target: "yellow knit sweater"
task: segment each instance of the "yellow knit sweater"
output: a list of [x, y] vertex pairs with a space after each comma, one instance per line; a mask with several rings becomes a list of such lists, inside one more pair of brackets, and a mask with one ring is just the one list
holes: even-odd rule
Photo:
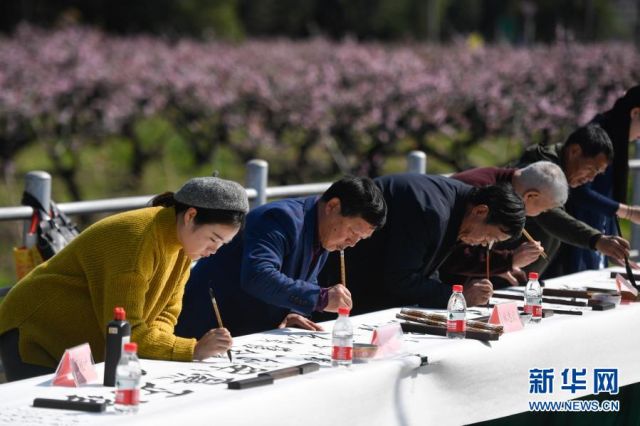
[[113, 307], [123, 306], [132, 328], [131, 340], [138, 343], [139, 356], [147, 358], [186, 361], [192, 360], [196, 340], [176, 337], [173, 333], [181, 307], [183, 292], [189, 273], [190, 260], [185, 254], [177, 238], [176, 216], [173, 208], [154, 207], [113, 215], [90, 226], [60, 252], [48, 261], [40, 265], [18, 283], [0, 304], [0, 334], [17, 327], [20, 333], [19, 350], [23, 362], [45, 366], [55, 367], [66, 349], [85, 342], [89, 342], [95, 361], [104, 361], [106, 326], [113, 318]]

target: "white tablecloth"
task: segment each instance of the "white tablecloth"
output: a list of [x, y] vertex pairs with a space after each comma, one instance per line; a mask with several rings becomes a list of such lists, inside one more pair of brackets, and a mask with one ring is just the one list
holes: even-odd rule
[[[113, 399], [113, 390], [97, 385], [79, 388], [48, 387], [49, 376], [0, 385], [0, 424], [137, 424], [306, 425], [448, 425], [466, 424], [528, 411], [528, 402], [536, 400], [568, 400], [593, 393], [592, 384], [574, 394], [560, 388], [560, 373], [564, 369], [618, 368], [619, 386], [640, 382], [640, 303], [601, 312], [586, 311], [582, 316], [555, 315], [521, 331], [505, 334], [498, 341], [487, 344], [472, 340], [452, 341], [442, 337], [415, 335], [405, 335], [405, 351], [428, 356], [429, 364], [419, 368], [419, 358], [410, 355], [342, 368], [328, 367], [330, 341], [328, 334], [310, 335], [304, 332], [287, 330], [241, 337], [234, 340], [235, 368], [223, 357], [200, 363], [182, 363], [141, 360], [146, 373], [143, 379], [142, 403], [139, 414], [118, 417], [109, 410], [104, 414], [91, 414], [69, 411], [32, 408], [31, 403], [35, 397], [97, 399]], [[225, 384], [214, 384], [226, 378], [251, 377], [257, 372], [316, 360], [323, 366], [319, 372], [278, 380], [273, 385], [243, 390], [228, 390]], [[398, 308], [352, 318], [356, 331], [356, 341], [370, 341], [371, 327], [393, 321]], [[555, 369], [554, 394], [541, 396], [529, 394], [531, 368]], [[610, 271], [593, 271], [546, 282], [549, 287], [603, 279]], [[325, 323], [325, 328], [330, 331], [332, 323]]]

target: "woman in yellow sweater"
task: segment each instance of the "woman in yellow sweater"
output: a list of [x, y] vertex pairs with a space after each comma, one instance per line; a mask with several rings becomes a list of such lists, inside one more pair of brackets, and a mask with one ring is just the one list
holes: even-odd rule
[[225, 352], [233, 342], [227, 329], [212, 329], [198, 341], [174, 336], [174, 327], [181, 309], [182, 296], [192, 261], [215, 253], [222, 245], [231, 241], [241, 227], [249, 207], [245, 190], [237, 183], [213, 177], [189, 179], [175, 194], [169, 192], [155, 198], [151, 207], [113, 215], [90, 226], [53, 258], [40, 265], [18, 283], [0, 304], [0, 354], [7, 377], [10, 381], [53, 372], [65, 349], [89, 341], [95, 361], [103, 361], [105, 356], [106, 325], [112, 318], [114, 306], [124, 306], [131, 327], [131, 340], [138, 343], [140, 357], [187, 362]]

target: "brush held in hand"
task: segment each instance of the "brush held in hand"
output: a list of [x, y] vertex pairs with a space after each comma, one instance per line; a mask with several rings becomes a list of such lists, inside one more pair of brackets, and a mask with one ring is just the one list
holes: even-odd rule
[[346, 282], [346, 274], [345, 263], [344, 250], [340, 250], [340, 268], [341, 280], [342, 284], [346, 287], [347, 283]]
[[[218, 306], [212, 289], [210, 288], [209, 290], [213, 307], [216, 318], [219, 328], [224, 328]], [[228, 349], [227, 352], [228, 357], [231, 363], [232, 362], [233, 362], [232, 354], [230, 349]]]
[[[625, 267], [628, 277], [628, 279], [635, 288], [638, 289], [638, 286], [635, 280], [628, 256], [625, 256], [624, 259]], [[622, 237], [622, 235], [620, 225], [617, 217], [615, 217], [614, 220], [616, 225], [617, 231], [619, 236]]]
[[[532, 243], [536, 243], [536, 242], [530, 234], [523, 228], [522, 233], [528, 241]], [[546, 260], [548, 260], [548, 258], [547, 254], [543, 251], [539, 254]]]

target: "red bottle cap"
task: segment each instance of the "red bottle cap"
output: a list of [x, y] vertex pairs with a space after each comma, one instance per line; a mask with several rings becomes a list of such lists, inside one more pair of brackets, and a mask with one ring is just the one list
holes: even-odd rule
[[124, 321], [126, 318], [126, 313], [123, 307], [115, 307], [114, 310], [114, 318], [115, 320]]
[[463, 285], [457, 284], [452, 286], [454, 292], [463, 292]]
[[531, 280], [537, 280], [539, 276], [540, 275], [536, 272], [529, 272], [528, 277]]
[[338, 309], [338, 314], [341, 315], [349, 315], [350, 311], [350, 309], [349, 308], [345, 308], [343, 307]]
[[127, 352], [137, 352], [137, 343], [134, 342], [124, 343], [124, 351]]

